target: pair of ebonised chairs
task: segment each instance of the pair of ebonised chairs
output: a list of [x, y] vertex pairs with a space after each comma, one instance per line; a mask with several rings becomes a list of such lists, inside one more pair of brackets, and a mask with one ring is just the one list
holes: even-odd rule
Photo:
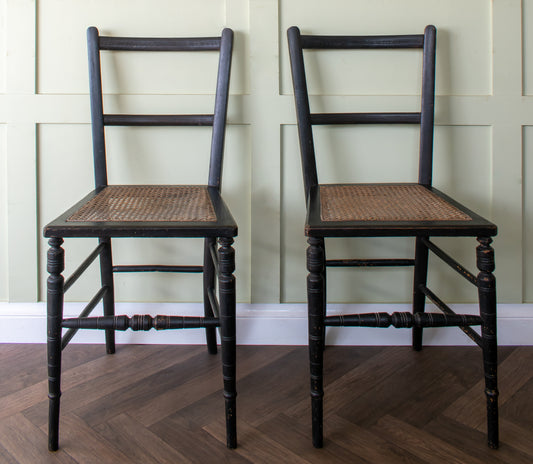
[[[459, 326], [482, 348], [486, 383], [489, 446], [496, 448], [498, 444], [496, 309], [493, 248], [489, 245], [497, 227], [431, 187], [433, 142], [436, 30], [428, 25], [424, 34], [396, 36], [303, 36], [295, 26], [288, 30], [288, 36], [307, 209], [305, 233], [308, 237], [307, 266], [313, 443], [316, 448], [323, 445], [323, 356], [326, 326], [404, 327], [413, 329], [413, 349], [421, 350], [423, 327]], [[224, 29], [218, 38], [129, 38], [100, 36], [95, 27], [88, 28], [89, 70], [95, 180], [95, 190], [44, 228], [44, 235], [49, 238], [47, 303], [48, 323], [49, 425], [49, 450], [57, 450], [60, 400], [61, 353], [78, 329], [105, 329], [107, 353], [115, 352], [114, 330], [205, 328], [209, 353], [217, 353], [216, 328], [220, 328], [228, 448], [236, 448], [235, 325], [235, 262], [232, 244], [238, 228], [220, 193], [233, 37], [231, 29]], [[417, 113], [310, 113], [303, 56], [303, 49], [370, 49], [423, 49], [423, 73], [421, 111]], [[100, 60], [101, 50], [170, 51], [220, 51], [214, 113], [189, 115], [104, 114]], [[319, 184], [313, 142], [312, 125], [377, 124], [420, 124], [419, 183], [377, 184]], [[104, 127], [125, 126], [212, 126], [212, 139], [208, 183], [203, 185], [108, 185]], [[326, 267], [331, 266], [393, 266], [414, 265], [413, 313], [387, 313], [326, 316]], [[114, 315], [114, 272], [202, 272], [205, 317], [135, 315], [131, 317]], [[149, 237], [204, 238], [203, 266], [113, 265], [111, 249], [111, 237]], [[426, 287], [429, 250], [443, 260], [479, 289], [480, 316], [457, 315]], [[415, 259], [356, 259], [326, 260], [325, 245], [326, 237], [415, 237]], [[63, 295], [88, 267], [99, 256], [102, 287], [77, 318], [63, 319]], [[476, 277], [429, 240], [433, 236], [477, 236], [477, 262], [480, 272]], [[92, 237], [98, 239], [98, 246], [67, 280], [63, 279], [64, 251], [61, 246], [65, 237]], [[426, 296], [443, 312], [438, 314], [423, 312]], [[90, 312], [103, 300], [104, 316], [89, 317]], [[481, 324], [481, 337], [472, 327]]]

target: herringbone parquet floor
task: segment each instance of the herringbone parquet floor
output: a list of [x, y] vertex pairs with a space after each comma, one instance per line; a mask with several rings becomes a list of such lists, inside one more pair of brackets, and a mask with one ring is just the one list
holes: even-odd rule
[[238, 347], [238, 450], [226, 450], [221, 387], [220, 356], [210, 356], [202, 346], [119, 346], [116, 355], [106, 356], [104, 346], [70, 345], [63, 354], [63, 391], [60, 430], [60, 450], [54, 454], [47, 451], [46, 353], [44, 345], [0, 345], [0, 463], [98, 463], [343, 463], [476, 463], [533, 463], [533, 347], [500, 348], [500, 390], [501, 448], [496, 451], [486, 448], [484, 432], [485, 414], [480, 349], [464, 347], [429, 347], [418, 353], [406, 347], [328, 347], [325, 353], [326, 377], [325, 400], [325, 447], [320, 450], [313, 449], [310, 438], [307, 351], [305, 347]]

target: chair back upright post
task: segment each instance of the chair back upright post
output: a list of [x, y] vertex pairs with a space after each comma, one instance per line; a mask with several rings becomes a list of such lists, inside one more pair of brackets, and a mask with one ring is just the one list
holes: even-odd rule
[[107, 176], [106, 155], [103, 110], [102, 82], [101, 75], [100, 50], [99, 41], [99, 30], [95, 27], [88, 27], [87, 34], [88, 54], [91, 120], [93, 147], [94, 172], [95, 182], [95, 188], [106, 187], [108, 183]]
[[229, 87], [233, 42], [233, 31], [226, 27], [222, 32], [220, 43], [220, 50], [215, 102], [211, 150], [209, 171], [208, 186], [215, 187], [220, 191], [223, 165], [223, 159], [227, 113], [229, 93]]
[[301, 158], [303, 175], [305, 199], [307, 203], [310, 189], [318, 184], [318, 179], [310, 111], [303, 55], [303, 49], [301, 41], [301, 34], [298, 27], [294, 26], [289, 28], [287, 32], [294, 91], [299, 141], [301, 150]]
[[424, 35], [423, 60], [422, 80], [420, 136], [419, 184], [428, 186], [432, 186], [433, 143], [434, 137], [434, 105], [435, 83], [436, 40], [436, 30], [434, 26], [430, 25], [425, 28]]
[[[212, 126], [212, 134], [208, 185], [220, 190], [223, 161], [224, 146], [233, 40], [233, 30], [226, 28], [222, 31], [221, 37], [189, 38], [141, 38], [100, 36], [96, 27], [90, 27], [87, 32], [88, 44], [91, 112], [95, 182], [96, 189], [108, 185], [106, 161], [105, 136], [104, 126]], [[161, 115], [104, 114], [103, 105], [100, 50], [123, 51], [219, 51], [219, 59], [214, 110], [214, 114], [201, 114], [185, 115], [181, 114]]]

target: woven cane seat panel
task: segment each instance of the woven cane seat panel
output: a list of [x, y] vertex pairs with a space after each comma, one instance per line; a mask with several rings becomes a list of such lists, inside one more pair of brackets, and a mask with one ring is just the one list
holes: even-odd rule
[[157, 185], [153, 186], [133, 185], [123, 185], [119, 186], [109, 186], [104, 189], [66, 220], [72, 222], [210, 222], [217, 220], [207, 187], [203, 186], [177, 186]]
[[320, 185], [321, 221], [452, 221], [460, 221], [471, 220], [470, 216], [461, 211], [421, 185], [367, 185]]

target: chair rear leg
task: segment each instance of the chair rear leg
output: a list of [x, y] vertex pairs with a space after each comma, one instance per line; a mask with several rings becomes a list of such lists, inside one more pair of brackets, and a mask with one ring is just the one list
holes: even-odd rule
[[[106, 287], [107, 290], [103, 298], [103, 312], [105, 316], [115, 316], [114, 299], [114, 281], [112, 255], [111, 242], [111, 238], [101, 238], [98, 242], [106, 244], [100, 255], [100, 261], [101, 281], [102, 287]], [[109, 355], [115, 353], [115, 330], [110, 329], [105, 331], [106, 347], [106, 351]]]
[[309, 245], [307, 251], [307, 268], [309, 272], [307, 279], [309, 355], [310, 363], [310, 387], [312, 415], [312, 438], [314, 447], [319, 448], [323, 447], [323, 363], [324, 339], [324, 283], [325, 263], [323, 245], [323, 240], [316, 238], [308, 238]]
[[220, 325], [224, 391], [226, 414], [226, 439], [228, 448], [236, 448], [237, 444], [236, 415], [236, 311], [235, 278], [233, 274], [235, 267], [234, 248], [230, 245], [234, 242], [232, 238], [220, 238], [219, 259], [219, 288], [220, 310]]
[[[203, 290], [204, 312], [205, 317], [215, 317], [214, 312], [209, 297], [209, 290], [214, 290], [215, 286], [215, 269], [211, 253], [211, 247], [216, 244], [216, 239], [212, 238], [206, 238], [204, 244], [203, 278]], [[209, 354], [216, 354], [217, 350], [216, 331], [215, 327], [209, 327], [205, 329], [206, 333], [206, 341]]]
[[50, 248], [47, 255], [47, 269], [50, 274], [47, 281], [47, 345], [49, 400], [49, 424], [48, 445], [49, 451], [56, 451], [58, 447], [60, 401], [61, 391], [60, 381], [61, 375], [62, 330], [61, 326], [63, 315], [64, 279], [62, 275], [64, 268], [64, 250], [60, 247], [63, 242], [62, 238], [54, 237], [49, 240]]
[[492, 273], [495, 267], [494, 262], [494, 251], [490, 245], [493, 240], [489, 237], [478, 237], [479, 246], [477, 248], [477, 266], [480, 271], [477, 278], [480, 309], [480, 313], [482, 320], [482, 342], [485, 382], [485, 391], [487, 402], [487, 422], [488, 444], [489, 448], [498, 448], [499, 444], [498, 415], [497, 363], [496, 282]]
[[[413, 287], [413, 314], [418, 313], [423, 313], [425, 310], [425, 294], [419, 289], [420, 285], [425, 286], [427, 282], [428, 260], [428, 249], [422, 241], [420, 237], [416, 237], [415, 252], [414, 282]], [[423, 331], [422, 327], [413, 327], [412, 332], [412, 346], [414, 350], [419, 351], [422, 349], [422, 345]]]

